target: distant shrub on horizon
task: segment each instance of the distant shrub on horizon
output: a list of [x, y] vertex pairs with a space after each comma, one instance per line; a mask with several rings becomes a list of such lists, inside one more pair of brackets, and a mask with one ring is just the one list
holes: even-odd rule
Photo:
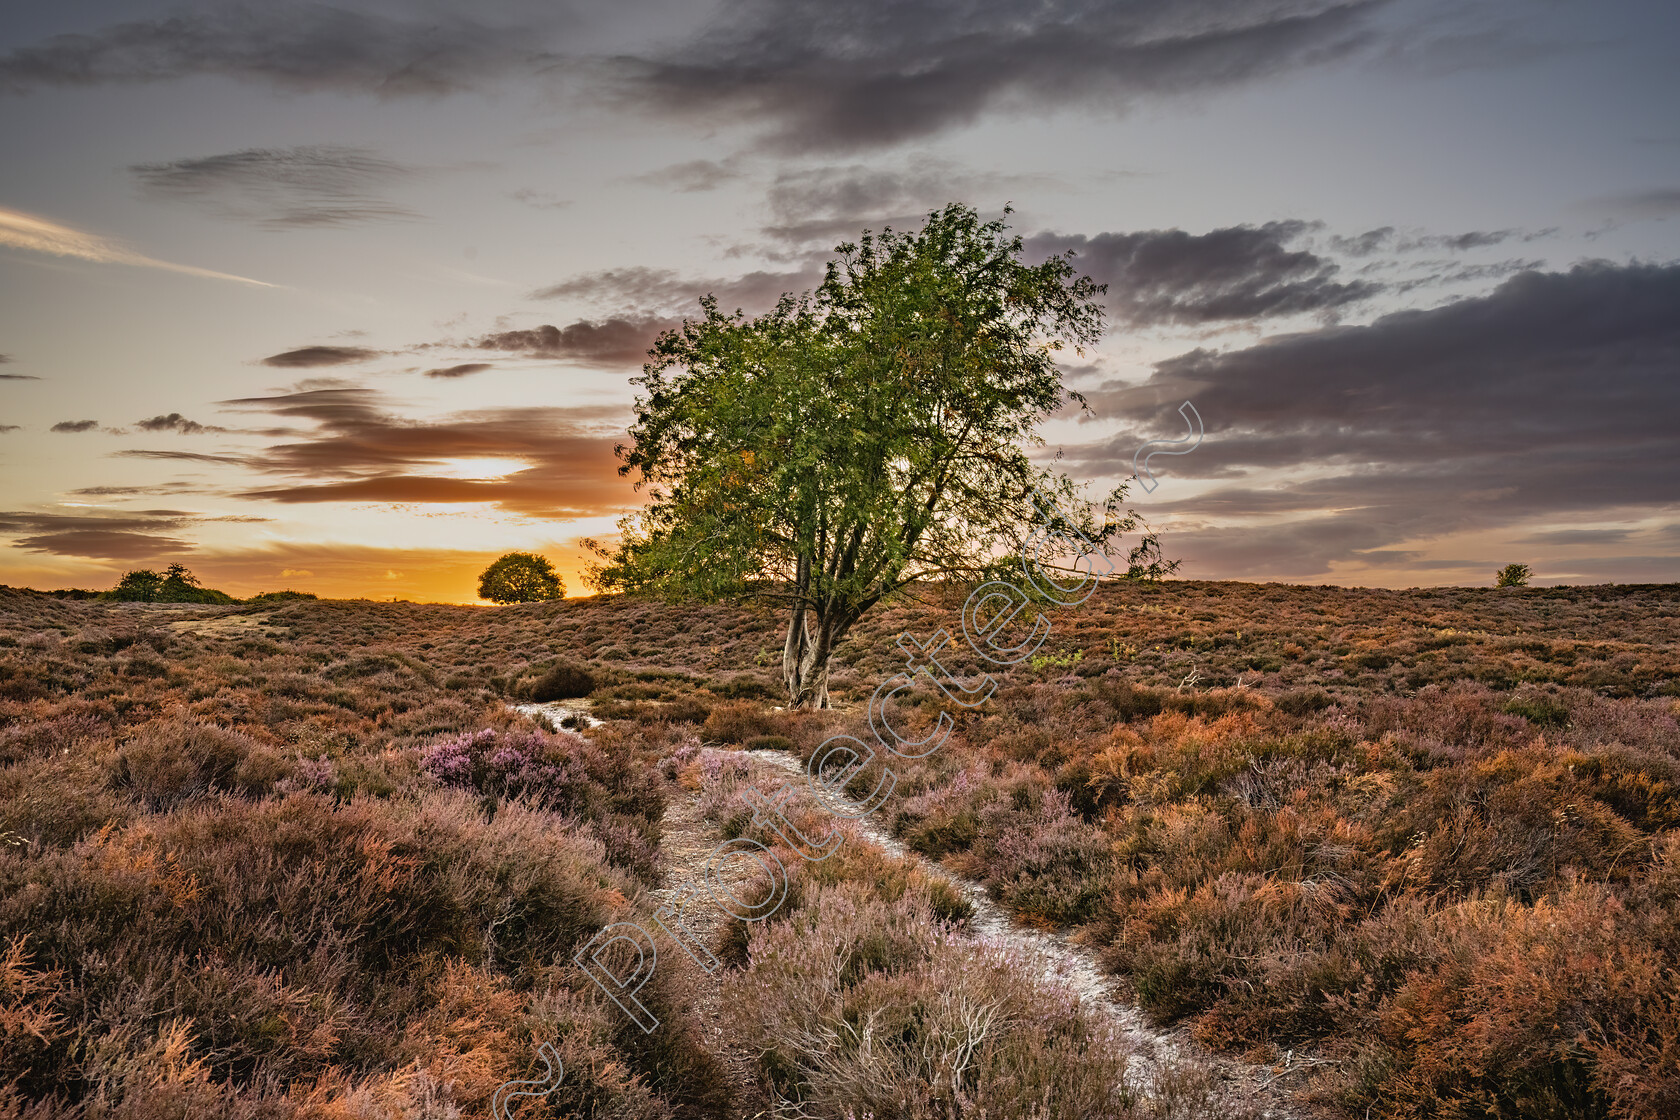
[[287, 590], [264, 592], [250, 597], [245, 602], [252, 605], [275, 602], [301, 600], [317, 601], [319, 597], [314, 593], [297, 591], [288, 589]]
[[1531, 574], [1531, 567], [1525, 564], [1514, 563], [1504, 566], [1496, 575], [1496, 587], [1527, 587]]
[[101, 597], [119, 601], [186, 603], [199, 603], [221, 605], [234, 605], [237, 600], [223, 592], [201, 586], [196, 577], [183, 565], [176, 563], [171, 565], [161, 574], [149, 569], [139, 569], [126, 572], [116, 586]]

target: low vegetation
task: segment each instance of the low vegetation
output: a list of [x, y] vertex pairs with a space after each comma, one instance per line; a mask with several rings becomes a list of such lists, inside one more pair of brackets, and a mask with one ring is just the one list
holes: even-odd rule
[[[602, 597], [483, 608], [294, 599], [204, 612], [0, 591], [0, 1086], [0, 1117], [482, 1116], [496, 1084], [539, 1074], [535, 1045], [555, 1041], [568, 1071], [561, 1088], [521, 1116], [737, 1116], [720, 1055], [702, 1039], [696, 970], [664, 952], [649, 999], [666, 1026], [644, 1037], [569, 966], [568, 950], [605, 921], [652, 911], [663, 803], [693, 783], [722, 835], [748, 827], [728, 775], [696, 772], [697, 743], [777, 746], [807, 758], [828, 733], [863, 731], [858, 707], [903, 661], [893, 637], [952, 628], [963, 597], [958, 589], [891, 601], [861, 621], [835, 655], [834, 712], [776, 712], [782, 620], [767, 611]], [[1002, 674], [992, 700], [958, 716], [950, 743], [921, 763], [894, 762], [899, 788], [878, 817], [913, 848], [978, 881], [1023, 920], [1071, 930], [1160, 1022], [1181, 1025], [1210, 1046], [1277, 1065], [1304, 1102], [1329, 1117], [1660, 1118], [1680, 1110], [1680, 588], [1641, 586], [1386, 591], [1189, 582], [1104, 588], [1082, 607], [1058, 610], [1039, 658]], [[1098, 1092], [1128, 1060], [1079, 1010], [1052, 1006], [943, 925], [966, 917], [962, 899], [897, 863], [848, 845], [846, 857], [802, 868], [784, 916], [720, 942], [729, 1021], [759, 1056], [752, 1078], [813, 1116], [943, 1116], [984, 1099], [992, 1116], [1031, 1116], [1028, 1088], [1050, 1092], [1043, 1114], [1125, 1115], [1140, 1102]], [[608, 723], [583, 740], [509, 712], [562, 669]], [[998, 1020], [952, 1082], [952, 1023], [999, 998], [1033, 1027]], [[935, 690], [901, 694], [894, 726], [920, 735], [949, 702]], [[981, 668], [958, 650], [940, 656], [955, 673]]]

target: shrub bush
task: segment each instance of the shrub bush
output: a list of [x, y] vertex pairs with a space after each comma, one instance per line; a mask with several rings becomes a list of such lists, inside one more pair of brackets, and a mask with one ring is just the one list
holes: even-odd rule
[[750, 738], [774, 734], [780, 730], [775, 720], [759, 704], [747, 701], [732, 701], [715, 706], [707, 716], [701, 730], [702, 737], [714, 741], [732, 743], [743, 743]]
[[597, 683], [593, 675], [582, 666], [568, 662], [562, 662], [552, 667], [528, 687], [526, 694], [530, 700], [541, 703], [586, 697], [596, 690]]

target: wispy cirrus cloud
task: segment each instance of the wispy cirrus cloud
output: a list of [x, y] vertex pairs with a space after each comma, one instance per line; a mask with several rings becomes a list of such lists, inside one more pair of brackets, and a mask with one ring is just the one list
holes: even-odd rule
[[415, 168], [380, 157], [367, 148], [325, 145], [271, 149], [249, 149], [205, 157], [133, 165], [129, 169], [150, 196], [193, 203], [221, 216], [274, 230], [351, 226], [370, 222], [415, 219], [419, 213], [381, 197], [383, 189], [415, 175]]
[[531, 293], [532, 299], [564, 299], [583, 300], [621, 310], [621, 318], [631, 321], [667, 321], [673, 325], [682, 313], [697, 314], [699, 297], [714, 294], [722, 307], [733, 309], [738, 307], [756, 312], [770, 309], [783, 293], [811, 290], [821, 283], [824, 274], [822, 264], [815, 262], [794, 270], [756, 270], [734, 278], [705, 278], [688, 276], [674, 270], [632, 266], [582, 274]]
[[566, 209], [574, 204], [574, 200], [559, 197], [551, 193], [530, 188], [521, 188], [511, 193], [510, 197], [535, 209], [544, 210], [555, 210]]
[[738, 160], [727, 158], [723, 160], [698, 159], [670, 165], [632, 178], [631, 181], [684, 193], [696, 193], [712, 191], [725, 184], [740, 179], [742, 175]]
[[1680, 187], [1668, 187], [1635, 192], [1595, 199], [1593, 205], [1627, 217], [1661, 219], [1680, 213]]
[[923, 156], [901, 164], [861, 163], [819, 165], [779, 171], [766, 192], [766, 202], [773, 218], [763, 231], [775, 240], [797, 244], [823, 243], [817, 251], [825, 260], [835, 239], [855, 239], [864, 227], [916, 228], [929, 212], [960, 199], [992, 199], [999, 208], [1009, 197], [1062, 189], [1062, 184], [1055, 176], [1039, 173], [1004, 173], [974, 170], [951, 161]]
[[1392, 226], [1382, 226], [1354, 236], [1330, 236], [1329, 245], [1337, 251], [1355, 257], [1368, 257], [1380, 251], [1407, 252], [1426, 250], [1461, 252], [1502, 244], [1514, 238], [1530, 241], [1549, 235], [1554, 229], [1526, 234], [1519, 229], [1474, 230], [1453, 234], [1402, 233]]
[[242, 455], [221, 455], [206, 453], [169, 450], [139, 449], [125, 449], [113, 453], [117, 457], [163, 460], [173, 460], [186, 462], [207, 463], [241, 467], [254, 465], [255, 461], [250, 457]]
[[[38, 377], [24, 374], [0, 372], [0, 381], [19, 381], [42, 380]], [[0, 354], [0, 365], [10, 364], [13, 360], [8, 354]]]
[[108, 264], [119, 264], [160, 269], [208, 278], [226, 280], [266, 287], [276, 286], [258, 280], [152, 258], [129, 249], [114, 240], [66, 226], [38, 216], [0, 207], [0, 245], [50, 255]]

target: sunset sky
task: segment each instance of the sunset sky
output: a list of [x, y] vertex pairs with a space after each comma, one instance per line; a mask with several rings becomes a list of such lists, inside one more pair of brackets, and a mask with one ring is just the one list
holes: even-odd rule
[[1126, 477], [1141, 443], [1184, 435], [1178, 405], [1193, 400], [1208, 430], [1193, 454], [1154, 461], [1160, 488], [1131, 495], [1189, 577], [1391, 586], [1489, 584], [1501, 564], [1529, 562], [1539, 584], [1675, 581], [1680, 569], [1680, 4], [1546, 0], [1198, 0], [1194, 2], [512, 2], [171, 4], [70, 1], [6, 6], [0, 32], [0, 584], [108, 588], [125, 568], [182, 563], [236, 596], [289, 586], [334, 595], [473, 601], [476, 572], [503, 550], [542, 551], [580, 595], [581, 537], [606, 534], [637, 498], [615, 469], [644, 350], [709, 292], [751, 314], [816, 283], [836, 243], [957, 200], [1008, 218], [1034, 259], [1073, 248], [1077, 267], [1109, 285], [1107, 340], [1065, 368], [1096, 414], [1049, 424], [1042, 459], [1098, 485]]

